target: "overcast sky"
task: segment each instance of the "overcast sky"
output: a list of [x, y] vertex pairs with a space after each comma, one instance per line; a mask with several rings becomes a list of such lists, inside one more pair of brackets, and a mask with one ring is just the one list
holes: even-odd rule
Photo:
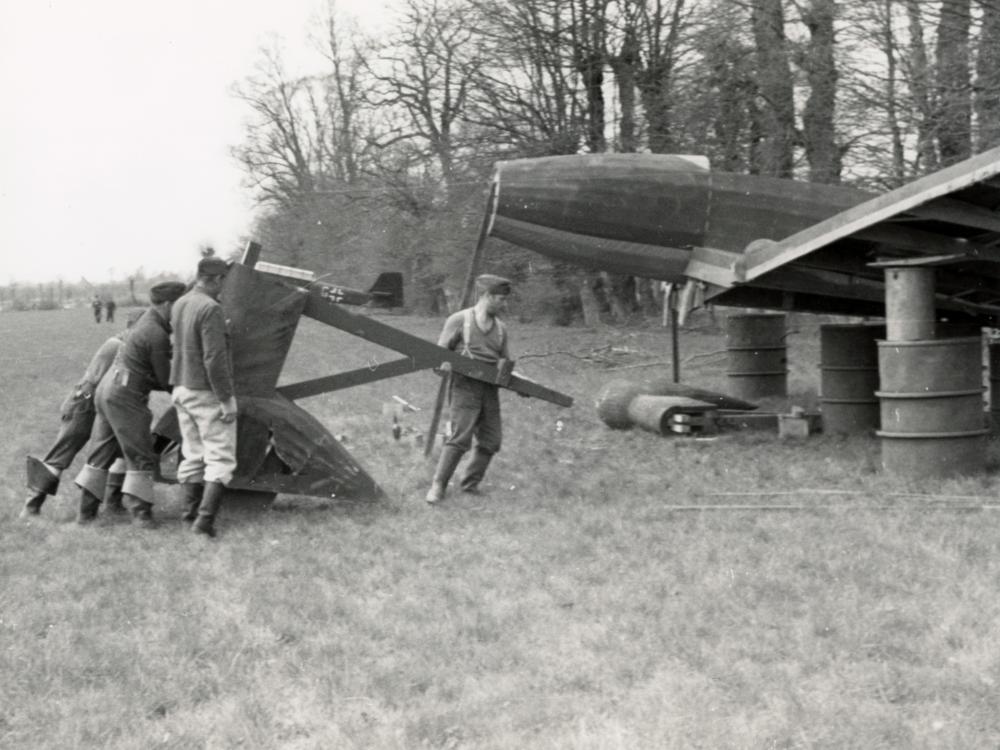
[[[231, 86], [253, 71], [260, 47], [277, 33], [291, 52], [307, 49], [311, 22], [325, 5], [324, 0], [178, 0], [157, 4], [123, 0], [1, 0], [0, 5], [0, 80], [5, 100], [0, 125], [0, 284], [61, 279], [76, 282], [82, 276], [92, 282], [123, 278], [138, 269], [190, 274], [201, 244], [211, 244], [222, 252], [234, 247], [250, 227], [251, 206], [229, 148], [240, 142], [245, 108], [230, 93]], [[384, 21], [386, 0], [337, 0], [337, 9], [370, 27]]]

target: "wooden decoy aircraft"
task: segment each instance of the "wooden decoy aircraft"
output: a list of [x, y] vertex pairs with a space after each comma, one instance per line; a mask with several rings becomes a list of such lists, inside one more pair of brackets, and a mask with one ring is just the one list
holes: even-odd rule
[[601, 270], [702, 287], [708, 301], [731, 306], [871, 316], [884, 316], [884, 268], [886, 263], [932, 265], [935, 273], [935, 308], [941, 317], [989, 326], [1000, 320], [1000, 148], [995, 148], [879, 196], [849, 187], [713, 171], [702, 157], [638, 154], [572, 155], [505, 161], [496, 166], [487, 214], [488, 234], [553, 258]]
[[[496, 366], [470, 359], [369, 316], [349, 311], [344, 304], [394, 306], [402, 305], [402, 278], [397, 274], [382, 274], [371, 289], [363, 291], [319, 281], [311, 272], [260, 261], [261, 245], [250, 241], [240, 262], [232, 264], [220, 298], [227, 320], [238, 408], [237, 429], [237, 470], [227, 489], [272, 496], [281, 493], [352, 499], [375, 499], [383, 493], [377, 482], [317, 419], [297, 404], [296, 400], [426, 369], [439, 368], [447, 361], [452, 371], [561, 406], [571, 406], [570, 397], [513, 373], [511, 362], [502, 361]], [[303, 315], [404, 355], [400, 359], [283, 386], [277, 384], [298, 323]], [[163, 455], [179, 448], [180, 436], [174, 409], [169, 409], [153, 428]]]

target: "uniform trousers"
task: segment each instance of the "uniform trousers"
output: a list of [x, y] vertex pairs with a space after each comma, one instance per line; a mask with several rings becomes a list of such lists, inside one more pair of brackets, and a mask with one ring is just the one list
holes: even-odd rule
[[491, 455], [496, 453], [500, 450], [502, 438], [502, 429], [498, 386], [478, 380], [466, 377], [458, 373], [451, 373], [450, 403], [451, 432], [445, 444], [466, 452], [471, 448], [474, 440], [478, 450]]
[[101, 381], [95, 395], [98, 416], [93, 433], [94, 446], [76, 483], [98, 497], [102, 497], [109, 469], [118, 456], [124, 456], [126, 469], [122, 492], [149, 503], [153, 502], [154, 473], [159, 461], [151, 434], [152, 414], [148, 407], [149, 393], [121, 383], [119, 378], [113, 371]]
[[68, 468], [76, 456], [83, 448], [90, 438], [96, 415], [92, 394], [74, 389], [61, 406], [61, 423], [57, 437], [42, 461], [51, 469], [55, 470], [57, 474]]
[[172, 400], [176, 409], [182, 440], [182, 458], [178, 465], [177, 478], [180, 483], [218, 482], [225, 485], [231, 481], [236, 470], [237, 422], [224, 423], [221, 419], [221, 403], [212, 390], [192, 389], [178, 385], [172, 390]]

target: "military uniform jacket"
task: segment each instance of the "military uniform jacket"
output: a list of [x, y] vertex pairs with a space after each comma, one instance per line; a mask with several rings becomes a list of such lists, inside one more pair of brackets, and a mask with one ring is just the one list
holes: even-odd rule
[[114, 362], [112, 369], [117, 371], [116, 379], [119, 384], [141, 393], [148, 394], [152, 389], [170, 391], [169, 379], [171, 358], [170, 330], [168, 321], [154, 308], [149, 308], [127, 333]]
[[233, 376], [224, 313], [221, 304], [203, 291], [194, 288], [174, 303], [171, 318], [173, 353], [169, 379], [171, 385], [178, 385], [195, 390], [211, 390], [220, 401], [226, 401], [234, 396]]

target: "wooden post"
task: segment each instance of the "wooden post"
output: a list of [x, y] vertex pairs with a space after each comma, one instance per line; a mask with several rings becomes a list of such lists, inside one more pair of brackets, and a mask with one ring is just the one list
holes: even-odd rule
[[666, 303], [669, 308], [671, 332], [672, 356], [673, 382], [680, 383], [679, 340], [679, 330], [678, 311], [676, 307], [677, 299], [677, 291], [675, 285], [671, 285]]

